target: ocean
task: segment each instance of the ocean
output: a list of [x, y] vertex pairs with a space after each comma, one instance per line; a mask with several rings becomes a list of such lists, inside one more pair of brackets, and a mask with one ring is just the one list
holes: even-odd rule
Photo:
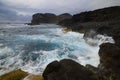
[[[113, 42], [111, 37], [108, 37], [102, 36], [102, 39], [98, 39], [97, 41], [98, 45], [94, 46], [89, 45], [83, 38], [83, 34], [77, 32], [73, 32], [71, 31], [65, 32], [63, 28], [61, 26], [53, 24], [48, 24], [34, 25], [32, 26], [24, 24], [0, 24], [0, 68], [4, 68], [1, 70], [0, 71], [0, 75], [1, 75], [16, 69], [21, 69], [26, 72], [34, 74], [42, 74], [46, 66], [51, 62], [55, 60], [70, 59], [71, 59], [83, 65], [90, 64], [94, 66], [98, 66], [99, 62], [99, 54], [98, 56], [99, 46], [100, 44], [106, 42], [106, 40], [109, 42]], [[96, 40], [94, 40], [90, 39], [90, 41], [96, 42]]]

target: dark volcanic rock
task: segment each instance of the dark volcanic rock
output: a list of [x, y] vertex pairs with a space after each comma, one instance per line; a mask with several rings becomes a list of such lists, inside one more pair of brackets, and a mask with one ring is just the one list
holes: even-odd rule
[[56, 21], [57, 19], [55, 14], [47, 13], [44, 14], [40, 13], [36, 13], [38, 14], [34, 14], [32, 17], [32, 19], [31, 24], [35, 24], [46, 23], [56, 23]]
[[83, 66], [74, 61], [68, 59], [64, 59], [64, 60], [59, 61], [61, 62], [55, 61], [53, 62], [48, 65], [45, 70], [43, 74], [44, 80], [96, 80], [96, 78], [95, 78], [93, 73], [89, 70]]
[[89, 64], [87, 64], [86, 67], [87, 68], [93, 72], [93, 73], [97, 74], [98, 72], [98, 68], [93, 66]]
[[[110, 22], [115, 21], [120, 21], [120, 14], [119, 16], [120, 12], [120, 6], [113, 6], [115, 7], [111, 7], [95, 10], [94, 11], [82, 12], [83, 13], [72, 15], [74, 16], [70, 19], [67, 19], [59, 22], [59, 25], [65, 26], [66, 28], [66, 26], [72, 29], [72, 30], [76, 30], [77, 28], [77, 32], [79, 30], [81, 30], [81, 25], [85, 28], [83, 29], [91, 28], [95, 29], [93, 28], [98, 28], [102, 26], [103, 24], [106, 25], [107, 25], [108, 20], [109, 22], [112, 21]], [[100, 24], [100, 25], [97, 23], [102, 22], [104, 23], [101, 23]], [[113, 25], [115, 24], [110, 24]], [[103, 22], [107, 22], [105, 23]]]
[[63, 13], [65, 14], [58, 15], [58, 20], [59, 22], [66, 19], [71, 19], [72, 17], [73, 16], [67, 13]]
[[34, 14], [32, 17], [31, 25], [32, 23], [32, 25], [36, 25], [42, 23], [58, 23], [58, 22], [63, 20], [65, 19], [69, 19], [73, 16], [67, 13], [62, 14], [58, 16], [54, 15], [56, 14], [48, 13], [44, 13], [46, 14], [41, 13], [37, 13], [38, 14]]
[[101, 34], [105, 35], [112, 36], [115, 41], [115, 45], [119, 46], [120, 48], [120, 21], [115, 21], [117, 22], [108, 22], [108, 25], [103, 25], [96, 30], [97, 34]]
[[99, 53], [100, 59], [99, 71], [100, 70], [103, 72], [101, 74], [104, 76], [105, 80], [119, 80], [120, 78], [120, 48], [114, 44], [108, 43], [104, 43], [106, 44], [102, 44], [100, 47]]
[[120, 20], [120, 14], [119, 16], [120, 12], [120, 6], [116, 6], [114, 7], [110, 7], [96, 10], [93, 11], [83, 12], [79, 14], [74, 15], [72, 18], [73, 22], [77, 23], [78, 22], [94, 22], [92, 21], [96, 22], [109, 21], [113, 21]]
[[120, 10], [120, 6], [114, 6], [116, 7], [112, 7], [100, 9], [92, 11], [84, 12], [83, 12], [79, 14], [74, 15], [73, 18], [72, 18], [75, 23], [78, 22], [85, 22], [98, 21], [96, 22], [100, 21], [98, 22], [105, 21], [111, 21], [120, 20], [120, 14], [119, 16]]

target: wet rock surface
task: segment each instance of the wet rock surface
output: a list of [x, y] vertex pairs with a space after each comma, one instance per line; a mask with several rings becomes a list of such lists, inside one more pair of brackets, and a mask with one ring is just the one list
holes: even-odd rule
[[98, 70], [104, 71], [101, 73], [105, 75], [102, 76], [105, 76], [105, 80], [119, 80], [120, 78], [120, 67], [119, 69], [120, 65], [120, 47], [119, 47], [114, 44], [108, 43], [104, 43], [106, 44], [102, 44], [100, 47], [99, 53], [100, 59], [100, 64], [98, 68], [100, 69]]
[[61, 62], [55, 61], [49, 64], [48, 65], [45, 70], [43, 74], [44, 80], [97, 80], [93, 72], [90, 71], [90, 70], [76, 62], [72, 60], [66, 59], [62, 59], [64, 60], [59, 61]]

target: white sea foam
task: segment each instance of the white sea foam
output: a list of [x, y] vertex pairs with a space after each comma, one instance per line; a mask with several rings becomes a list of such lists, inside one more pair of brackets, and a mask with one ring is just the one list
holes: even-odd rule
[[[57, 33], [60, 37], [56, 37], [52, 38], [52, 39], [46, 36], [42, 35], [38, 36], [39, 35], [26, 36], [26, 39], [38, 40], [40, 39], [45, 40], [45, 41], [54, 43], [62, 45], [60, 49], [56, 49], [51, 51], [35, 51], [32, 53], [36, 54], [40, 54], [42, 53], [42, 55], [40, 55], [38, 59], [38, 63], [33, 63], [35, 62], [31, 61], [24, 66], [22, 67], [22, 71], [23, 70], [30, 73], [35, 73], [36, 75], [37, 71], [39, 73], [40, 71], [43, 72], [44, 68], [51, 62], [55, 60], [59, 60], [67, 58], [70, 59], [72, 59], [82, 64], [82, 65], [91, 64], [95, 66], [97, 66], [99, 63], [99, 57], [97, 53], [98, 53], [99, 48], [98, 46], [94, 47], [89, 45], [86, 43], [85, 42], [83, 38], [83, 34], [81, 34], [74, 32], [69, 32], [65, 34], [60, 34], [59, 33], [61, 33], [61, 31]], [[61, 56], [59, 55], [62, 54]], [[25, 39], [25, 36], [24, 37]]]
[[[14, 37], [8, 35], [6, 39], [10, 39], [11, 40], [7, 40], [9, 44], [9, 46], [2, 46], [5, 44], [0, 44], [1, 48], [0, 46], [0, 58], [1, 56], [0, 63], [0, 67], [4, 67], [7, 69], [1, 70], [0, 69], [0, 74], [3, 74], [9, 71], [16, 69], [22, 69], [22, 70], [33, 74], [37, 74], [42, 73], [46, 66], [51, 62], [55, 60], [67, 59], [71, 59], [74, 60], [83, 65], [90, 64], [94, 66], [98, 66], [99, 62], [99, 55], [98, 57], [99, 46], [100, 44], [108, 42], [114, 42], [114, 41], [111, 37], [107, 37], [102, 35], [98, 35], [98, 39], [88, 39], [89, 42], [94, 42], [98, 45], [94, 46], [88, 45], [83, 38], [83, 35], [85, 34], [81, 34], [76, 32], [71, 32], [64, 33], [62, 30], [62, 28], [52, 28], [54, 29], [48, 28], [47, 32], [48, 31], [50, 31], [46, 34], [47, 33], [41, 34], [37, 34], [29, 35], [25, 34], [13, 35]], [[47, 27], [49, 26], [48, 24]], [[44, 26], [46, 26], [45, 24]], [[36, 26], [35, 28], [37, 28]], [[12, 37], [12, 39], [10, 38]], [[45, 30], [46, 32], [46, 29]]]
[[88, 44], [92, 44], [95, 45], [93, 44], [97, 45], [101, 45], [103, 43], [115, 43], [115, 42], [112, 37], [104, 35], [96, 35], [95, 38], [87, 38], [85, 39]]

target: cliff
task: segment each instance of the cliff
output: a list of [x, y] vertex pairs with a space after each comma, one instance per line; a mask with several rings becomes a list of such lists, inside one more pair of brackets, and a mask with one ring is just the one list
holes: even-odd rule
[[74, 16], [70, 19], [69, 20], [67, 19], [58, 23], [61, 25], [68, 26], [69, 24], [69, 26], [80, 23], [91, 22], [96, 22], [111, 21], [115, 21], [120, 20], [120, 14], [119, 16], [120, 10], [120, 6], [115, 6], [113, 7], [109, 7], [101, 9], [98, 9], [93, 11], [83, 12], [78, 14], [72, 15]]
[[37, 13], [32, 16], [32, 20], [30, 24], [33, 25], [37, 25], [41, 23], [53, 23], [57, 24], [59, 22], [65, 19], [70, 19], [72, 16], [70, 14], [66, 13], [60, 15], [56, 15], [51, 13], [44, 13], [46, 14], [41, 13]]

